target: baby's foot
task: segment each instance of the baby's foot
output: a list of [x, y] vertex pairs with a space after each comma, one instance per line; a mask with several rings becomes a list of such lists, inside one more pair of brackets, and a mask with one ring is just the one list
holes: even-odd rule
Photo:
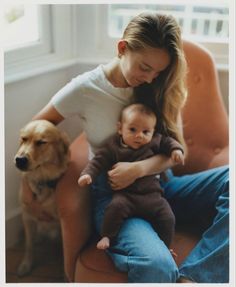
[[176, 259], [178, 256], [176, 252], [175, 254], [175, 251], [173, 249], [169, 249], [170, 252], [173, 258]]
[[104, 250], [108, 248], [109, 248], [110, 244], [110, 239], [107, 237], [103, 237], [97, 244], [97, 248], [100, 249]]
[[176, 282], [179, 283], [197, 283], [185, 277], [182, 277], [182, 276], [178, 278]]

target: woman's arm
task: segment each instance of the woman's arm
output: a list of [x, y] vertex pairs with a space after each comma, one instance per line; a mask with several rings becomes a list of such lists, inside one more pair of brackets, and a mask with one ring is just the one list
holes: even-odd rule
[[155, 174], [159, 174], [164, 171], [174, 166], [175, 164], [171, 158], [166, 156], [163, 154], [159, 154], [147, 159], [140, 162], [137, 163], [139, 163], [139, 167], [137, 169], [139, 168], [139, 177], [141, 177]]
[[33, 121], [34, 120], [44, 119], [49, 121], [56, 125], [60, 123], [60, 122], [64, 120], [64, 117], [55, 109], [53, 105], [49, 102], [40, 112], [33, 117]]
[[133, 162], [120, 162], [114, 165], [112, 169], [108, 173], [109, 177], [109, 181], [111, 185], [112, 189], [117, 190], [123, 189], [133, 183], [136, 179], [141, 177], [160, 173], [167, 169], [172, 167], [175, 165], [171, 159], [165, 155], [159, 154], [147, 159], [141, 161]]

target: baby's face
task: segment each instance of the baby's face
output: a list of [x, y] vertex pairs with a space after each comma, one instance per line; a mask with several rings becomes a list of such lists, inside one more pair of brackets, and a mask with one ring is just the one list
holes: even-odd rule
[[138, 149], [144, 145], [150, 142], [152, 138], [154, 132], [156, 121], [155, 117], [150, 116], [141, 114], [142, 113], [131, 113], [125, 117], [120, 125], [119, 129], [119, 133], [122, 137], [124, 143], [130, 147], [134, 149]]

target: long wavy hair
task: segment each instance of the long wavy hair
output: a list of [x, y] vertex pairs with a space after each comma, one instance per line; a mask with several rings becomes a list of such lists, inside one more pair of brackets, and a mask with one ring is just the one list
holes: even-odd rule
[[186, 69], [186, 63], [184, 55], [180, 28], [177, 22], [173, 16], [154, 13], [144, 12], [132, 19], [129, 23], [125, 30], [122, 38], [127, 42], [128, 49], [138, 52], [148, 47], [164, 49], [170, 54], [170, 63], [166, 69], [160, 73], [158, 77], [153, 80], [151, 84], [146, 83], [133, 89], [136, 101], [150, 106], [156, 113], [158, 121], [157, 128], [159, 132], [173, 137], [186, 147], [180, 127], [178, 125], [178, 115], [186, 100], [187, 93], [185, 85]]

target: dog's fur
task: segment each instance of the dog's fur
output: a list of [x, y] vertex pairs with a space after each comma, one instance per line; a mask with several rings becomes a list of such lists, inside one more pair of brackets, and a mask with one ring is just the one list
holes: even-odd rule
[[51, 237], [56, 237], [60, 232], [60, 228], [57, 213], [55, 198], [55, 189], [58, 181], [66, 170], [69, 162], [69, 141], [67, 136], [51, 123], [45, 120], [35, 120], [27, 124], [20, 132], [20, 147], [14, 159], [16, 167], [22, 172], [22, 185], [20, 191], [20, 200], [22, 207], [22, 216], [25, 234], [25, 253], [22, 261], [18, 268], [18, 275], [23, 276], [31, 271], [33, 264], [33, 246], [34, 236], [37, 231], [44, 231]]

